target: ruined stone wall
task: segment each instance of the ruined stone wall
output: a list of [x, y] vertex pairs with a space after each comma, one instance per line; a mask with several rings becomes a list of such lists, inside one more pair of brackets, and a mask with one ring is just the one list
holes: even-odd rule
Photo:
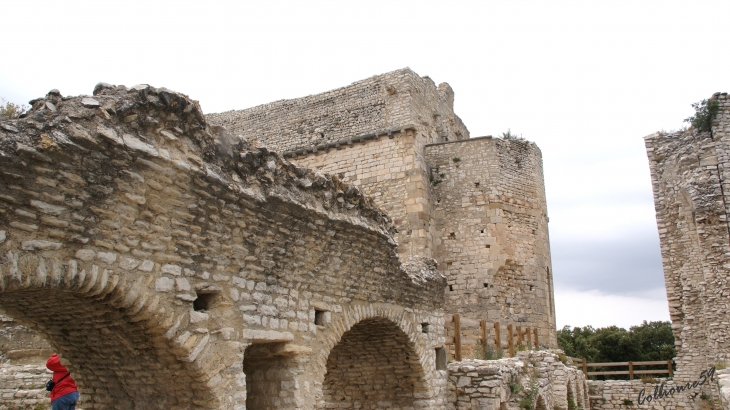
[[384, 136], [348, 147], [327, 151], [320, 151], [315, 154], [299, 156], [291, 160], [302, 166], [341, 177], [345, 181], [361, 188], [366, 194], [374, 199], [375, 203], [391, 217], [397, 230], [398, 250], [404, 258], [413, 255], [432, 256], [431, 228], [428, 217], [428, 203], [425, 199], [428, 185], [424, 183], [425, 165], [416, 155], [417, 139], [413, 130], [394, 134], [393, 139]]
[[543, 410], [558, 410], [589, 409], [586, 379], [581, 371], [560, 362], [556, 351], [534, 351], [532, 352], [520, 352], [513, 358], [487, 361], [481, 360], [467, 360], [449, 364], [449, 386], [450, 392], [448, 409], [515, 410], [527, 408]]
[[438, 86], [428, 77], [421, 77], [410, 69], [406, 68], [353, 83], [349, 86], [318, 94], [296, 99], [278, 101], [243, 110], [208, 114], [208, 121], [213, 125], [223, 126], [233, 133], [250, 140], [260, 141], [273, 150], [281, 153], [296, 152], [301, 153], [315, 149], [321, 150], [375, 134], [403, 129], [408, 126], [417, 126], [430, 142], [468, 138], [469, 134], [461, 121], [453, 112], [453, 90], [445, 83]]
[[49, 394], [45, 389], [45, 383], [52, 377], [52, 373], [46, 369], [44, 364], [38, 365], [16, 365], [6, 364], [0, 367], [0, 410], [33, 409], [40, 405], [44, 409], [50, 409], [51, 405]]
[[699, 409], [720, 408], [727, 409], [730, 405], [726, 398], [720, 399], [720, 393], [717, 376], [700, 378], [698, 373], [689, 381], [682, 381], [662, 379], [650, 380], [646, 382], [639, 380], [588, 380], [588, 385], [591, 409], [596, 410], [609, 410], [630, 408], [643, 409]]
[[339, 176], [345, 181], [359, 187], [392, 217], [397, 231], [396, 237], [403, 260], [412, 255], [433, 256], [432, 243], [434, 228], [431, 223], [427, 168], [423, 156], [423, 146], [429, 143], [468, 138], [469, 132], [453, 110], [454, 92], [445, 82], [437, 87], [430, 78], [419, 76], [408, 68], [370, 78], [333, 91], [297, 99], [280, 101], [240, 111], [232, 111], [206, 116], [211, 123], [225, 126], [232, 132], [249, 139], [258, 141], [292, 159], [297, 164], [313, 169]]
[[[441, 271], [447, 274], [452, 290], [446, 292], [449, 313], [465, 313], [480, 318], [540, 328], [540, 339], [544, 345], [555, 345], [555, 317], [541, 154], [535, 144], [518, 141], [497, 142], [485, 150], [480, 139], [469, 140], [467, 130], [453, 111], [454, 94], [448, 84], [435, 85], [428, 77], [420, 77], [408, 68], [374, 77], [337, 90], [294, 100], [280, 101], [246, 110], [207, 115], [212, 123], [224, 125], [244, 137], [254, 139], [284, 153], [299, 165], [335, 175], [359, 187], [393, 218], [401, 259], [415, 254], [438, 258]], [[432, 172], [435, 161], [445, 169], [452, 166], [451, 158], [465, 157], [464, 169], [469, 169], [469, 176], [456, 172], [447, 183], [436, 186], [430, 180], [441, 178]], [[474, 184], [480, 180], [482, 185], [475, 190]], [[465, 197], [469, 206], [460, 202]], [[458, 239], [449, 236], [458, 232]]]
[[[131, 408], [312, 409], [344, 404], [330, 402], [326, 371], [343, 367], [337, 348], [369, 351], [363, 335], [378, 336], [385, 325], [402, 344], [378, 353], [390, 364], [408, 356], [408, 375], [397, 379], [385, 378], [382, 395], [369, 393], [369, 383], [358, 386], [369, 408], [399, 387], [398, 401], [405, 407], [437, 408], [446, 404], [445, 373], [436, 369], [436, 348], [443, 346], [443, 278], [428, 258], [410, 258], [401, 266], [389, 219], [371, 200], [337, 178], [310, 172], [263, 148], [250, 150], [243, 141], [230, 141], [224, 133], [211, 134], [197, 103], [180, 94], [147, 86], [127, 88], [99, 84], [93, 97], [62, 98], [56, 91], [34, 102], [31, 113], [24, 119], [0, 123], [0, 306], [9, 316], [42, 335], [64, 359], [81, 389], [81, 408]], [[346, 364], [366, 374], [372, 361], [366, 354]]]
[[730, 104], [726, 94], [717, 94], [712, 97], [720, 103], [720, 113], [713, 123], [711, 132], [699, 132], [695, 130], [670, 134], [656, 133], [645, 138], [651, 173], [655, 205], [670, 316], [677, 347], [677, 380], [687, 380], [720, 359], [726, 361], [730, 360], [730, 323], [726, 320], [729, 307], [727, 296], [730, 291], [728, 268], [730, 260], [728, 217], [730, 210]]
[[545, 193], [541, 153], [535, 144], [527, 141], [495, 139], [484, 137], [463, 141], [426, 145], [425, 156], [431, 172], [431, 189], [434, 209], [433, 216], [438, 234], [434, 241], [439, 268], [448, 278], [446, 311], [463, 313], [473, 319], [486, 319], [490, 322], [513, 323], [524, 327], [539, 328], [539, 342], [551, 346], [556, 346], [554, 302]]
[[35, 332], [27, 327], [20, 324], [8, 316], [0, 314], [0, 361], [7, 358], [9, 352], [16, 352], [22, 350], [29, 350], [37, 352], [49, 352], [50, 347], [46, 341]]

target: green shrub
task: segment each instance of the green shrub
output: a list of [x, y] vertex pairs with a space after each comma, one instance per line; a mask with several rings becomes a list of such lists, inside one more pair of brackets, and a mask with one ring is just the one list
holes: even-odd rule
[[695, 110], [695, 115], [687, 118], [683, 121], [691, 124], [692, 126], [700, 131], [710, 131], [713, 119], [717, 116], [719, 109], [719, 102], [714, 99], [709, 100], [705, 99], [700, 102], [692, 104], [692, 106]]
[[8, 101], [1, 97], [0, 98], [0, 120], [4, 120], [15, 119], [28, 110], [28, 106], [24, 105], [18, 105]]
[[509, 128], [508, 131], [501, 134], [503, 139], [512, 140], [524, 140], [524, 139], [521, 135], [519, 136], [516, 134], [511, 133], [511, 131]]

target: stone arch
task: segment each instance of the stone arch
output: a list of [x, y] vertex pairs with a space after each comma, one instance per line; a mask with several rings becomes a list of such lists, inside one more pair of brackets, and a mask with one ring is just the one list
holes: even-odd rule
[[42, 334], [65, 361], [81, 390], [83, 407], [88, 409], [131, 408], [158, 409], [179, 408], [183, 409], [204, 408], [217, 403], [215, 394], [206, 384], [201, 361], [201, 343], [191, 345], [187, 342], [201, 339], [179, 330], [188, 316], [174, 311], [169, 301], [149, 289], [147, 275], [122, 274], [99, 265], [76, 260], [60, 261], [53, 252], [10, 252], [0, 259], [0, 306], [12, 317]]
[[339, 408], [376, 409], [380, 408], [399, 409], [418, 407], [420, 402], [426, 402], [434, 395], [427, 381], [427, 374], [434, 369], [435, 361], [428, 359], [426, 344], [418, 335], [414, 321], [409, 321], [404, 312], [396, 313], [388, 309], [376, 309], [370, 306], [365, 308], [346, 311], [339, 320], [334, 321], [332, 327], [339, 330], [337, 339], [329, 338], [331, 345], [322, 350], [325, 370], [321, 390], [321, 397], [317, 403], [317, 408]]
[[545, 399], [544, 398], [542, 394], [538, 394], [535, 403], [535, 410], [548, 410]]
[[566, 398], [568, 407], [568, 410], [574, 410], [578, 407], [579, 403], [579, 399], [576, 393], [576, 389], [575, 380], [571, 378], [568, 382]]

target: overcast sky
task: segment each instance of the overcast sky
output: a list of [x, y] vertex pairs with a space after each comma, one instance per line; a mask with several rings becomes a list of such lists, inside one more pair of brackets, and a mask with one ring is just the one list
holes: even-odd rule
[[56, 88], [64, 95], [90, 94], [98, 81], [130, 86], [141, 83], [172, 88], [200, 101], [205, 113], [245, 108], [279, 99], [300, 97], [337, 88], [377, 74], [407, 67], [438, 82], [448, 82], [456, 92], [455, 108], [473, 136], [499, 135], [508, 129], [538, 144], [544, 157], [558, 325], [635, 326], [643, 320], [669, 320], [648, 167], [642, 138], [655, 131], [680, 128], [693, 111], [690, 104], [720, 91], [730, 91], [730, 19], [730, 1], [450, 1], [272, 1], [260, 2], [174, 1], [82, 2], [81, 1], [8, 1], [0, 15], [0, 32], [5, 40], [0, 50], [0, 96], [20, 104]]

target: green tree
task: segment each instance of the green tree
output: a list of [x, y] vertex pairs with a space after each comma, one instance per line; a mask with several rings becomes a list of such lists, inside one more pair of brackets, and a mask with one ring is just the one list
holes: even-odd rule
[[719, 109], [719, 101], [715, 99], [706, 100], [706, 99], [700, 102], [692, 104], [692, 106], [695, 110], [695, 115], [687, 118], [683, 121], [690, 123], [692, 126], [700, 131], [710, 131], [713, 119], [717, 116]]
[[[557, 332], [558, 345], [565, 351], [566, 355], [573, 357], [584, 358], [590, 363], [611, 362], [662, 361], [672, 359], [676, 354], [673, 335], [670, 322], [648, 322], [644, 321], [640, 326], [633, 326], [628, 330], [615, 326], [595, 329], [590, 326], [571, 328], [567, 326]], [[595, 368], [591, 371], [602, 371], [621, 370], [617, 368]], [[611, 376], [611, 378], [628, 378], [619, 376]]]
[[563, 349], [567, 356], [579, 358], [586, 358], [589, 362], [593, 362], [599, 356], [599, 351], [591, 345], [590, 341], [595, 332], [591, 326], [571, 328], [567, 325], [557, 332], [558, 345]]

